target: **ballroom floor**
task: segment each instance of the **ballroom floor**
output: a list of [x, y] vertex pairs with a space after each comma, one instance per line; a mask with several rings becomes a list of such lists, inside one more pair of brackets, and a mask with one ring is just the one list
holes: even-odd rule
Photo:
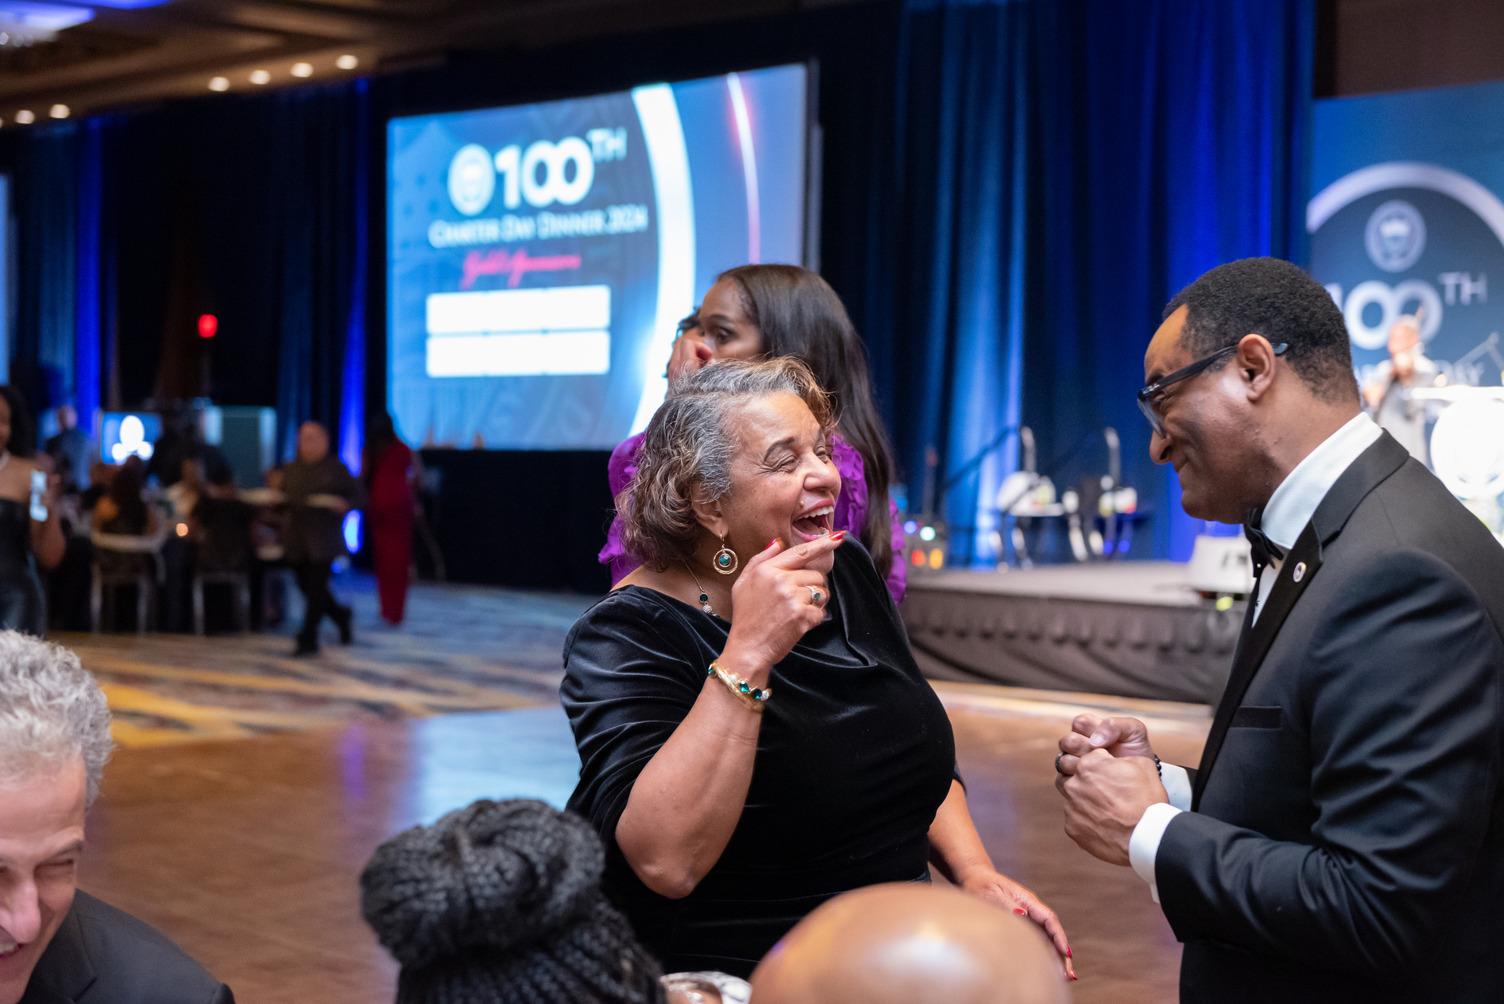
[[[588, 601], [584, 597], [422, 586], [415, 591], [412, 624], [401, 631], [366, 630], [350, 650], [328, 645], [324, 659], [306, 662], [284, 659], [289, 639], [265, 636], [169, 637], [65, 636], [103, 678], [120, 715], [121, 750], [108, 770], [103, 796], [91, 816], [83, 887], [157, 924], [229, 982], [243, 1003], [376, 1002], [391, 999], [396, 971], [359, 919], [357, 877], [369, 853], [388, 835], [480, 797], [537, 797], [559, 804], [572, 786], [578, 762], [563, 717], [554, 703], [559, 648], [568, 625]], [[980, 831], [1001, 868], [1032, 886], [1058, 910], [1072, 938], [1079, 974], [1077, 1002], [1173, 1002], [1179, 948], [1143, 885], [1130, 871], [1100, 864], [1076, 849], [1063, 834], [1051, 766], [1055, 739], [1077, 709], [1090, 706], [1126, 710], [1150, 721], [1162, 750], [1175, 760], [1195, 757], [1210, 721], [1206, 707], [967, 684], [938, 684], [956, 729], [959, 753]], [[360, 592], [356, 609], [370, 623], [372, 598]]]

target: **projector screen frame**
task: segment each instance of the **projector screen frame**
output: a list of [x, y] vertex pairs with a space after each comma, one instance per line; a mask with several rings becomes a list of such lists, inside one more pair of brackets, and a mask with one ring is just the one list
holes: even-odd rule
[[[500, 100], [494, 95], [471, 102], [411, 102], [393, 108], [376, 131], [377, 142], [376, 161], [380, 170], [380, 197], [373, 200], [373, 250], [381, 265], [372, 276], [371, 303], [381, 318], [381, 364], [371, 370], [371, 399], [383, 409], [394, 412], [393, 299], [388, 284], [391, 278], [392, 158], [393, 123], [423, 117], [518, 109], [551, 103], [631, 93], [634, 89], [655, 84], [616, 86], [600, 80], [593, 86], [548, 89], [514, 100]], [[694, 73], [656, 82], [673, 87], [773, 69], [798, 68], [803, 73], [802, 174], [798, 189], [803, 212], [798, 235], [799, 253], [791, 259], [790, 255], [764, 256], [763, 261], [789, 261], [819, 271], [821, 238], [824, 130], [819, 116], [820, 60], [808, 55], [798, 58], [741, 61], [736, 68], [710, 73]], [[424, 429], [403, 429], [399, 422], [399, 433], [410, 442], [431, 448], [466, 449], [502, 453], [532, 450], [542, 452], [610, 449], [605, 445], [544, 445], [532, 448], [511, 443], [488, 445], [450, 441], [428, 441]], [[696, 299], [705, 291], [698, 289], [693, 294]]]

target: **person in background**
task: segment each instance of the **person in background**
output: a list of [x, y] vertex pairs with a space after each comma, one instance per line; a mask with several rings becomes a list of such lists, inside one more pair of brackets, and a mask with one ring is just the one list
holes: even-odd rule
[[1440, 375], [1436, 364], [1426, 356], [1420, 333], [1420, 316], [1404, 315], [1397, 319], [1391, 328], [1387, 344], [1389, 359], [1376, 366], [1370, 379], [1362, 388], [1365, 407], [1380, 427], [1390, 433], [1418, 461], [1429, 466], [1427, 433], [1428, 402], [1411, 398], [1411, 390], [1435, 386]]
[[54, 415], [60, 431], [46, 440], [45, 452], [52, 457], [65, 491], [81, 491], [87, 487], [90, 465], [97, 455], [97, 445], [78, 425], [77, 411], [72, 404], [66, 403], [55, 408]]
[[202, 443], [202, 436], [197, 413], [190, 410], [174, 409], [163, 413], [162, 432], [153, 447], [153, 451], [146, 468], [146, 477], [155, 479], [157, 484], [164, 490], [175, 484], [181, 476], [183, 459], [196, 455]]
[[479, 801], [446, 815], [431, 826], [416, 826], [388, 840], [377, 849], [361, 874], [362, 914], [382, 944], [401, 965], [396, 1004], [466, 1004], [483, 1000], [522, 1004], [745, 1004], [746, 983], [720, 974], [676, 974], [664, 978], [658, 962], [641, 946], [624, 917], [607, 901], [600, 888], [605, 859], [600, 842], [585, 821], [535, 800]]
[[130, 456], [113, 474], [105, 494], [94, 507], [93, 528], [99, 532], [118, 535], [156, 537], [162, 530], [161, 523], [155, 511], [146, 501], [144, 495], [145, 465], [138, 456]]
[[913, 1004], [932, 1001], [948, 1004], [1069, 1004], [1071, 995], [1047, 940], [1032, 925], [992, 905], [950, 889], [912, 884], [885, 884], [843, 894], [812, 912], [773, 948], [753, 973], [751, 987], [755, 1004]]
[[[0, 628], [20, 630], [39, 636], [44, 633], [47, 619], [46, 605], [37, 567], [54, 568], [63, 558], [65, 547], [57, 503], [59, 492], [58, 481], [41, 462], [32, 459], [34, 430], [22, 395], [10, 386], [0, 386]], [[38, 474], [46, 478], [46, 489], [37, 500], [46, 510], [45, 517], [39, 521], [32, 502]]]
[[343, 517], [358, 501], [359, 484], [344, 463], [331, 452], [329, 432], [320, 424], [309, 420], [299, 427], [297, 458], [282, 468], [280, 479], [288, 505], [288, 522], [284, 533], [285, 559], [294, 569], [305, 600], [305, 614], [294, 652], [297, 656], [315, 655], [319, 650], [318, 628], [326, 616], [336, 624], [342, 645], [353, 642], [353, 616], [351, 608], [338, 602], [329, 590], [333, 562], [346, 553], [342, 530]]
[[[822, 277], [796, 265], [744, 265], [721, 274], [694, 314], [684, 319], [668, 365], [670, 397], [682, 380], [710, 363], [731, 359], [751, 360], [785, 356], [797, 357], [811, 369], [819, 385], [831, 395], [838, 430], [832, 440], [833, 457], [844, 483], [836, 504], [834, 528], [854, 532], [868, 550], [895, 601], [903, 599], [907, 573], [902, 559], [904, 538], [889, 492], [895, 471], [888, 440], [873, 399], [865, 349], [839, 297]], [[634, 476], [643, 433], [627, 438], [615, 448], [608, 463], [608, 485], [621, 510], [620, 496]], [[614, 584], [641, 563], [622, 545], [622, 524], [619, 514], [613, 521], [598, 560], [609, 565]]]
[[95, 460], [88, 467], [88, 482], [79, 499], [79, 513], [92, 515], [97, 504], [108, 492], [109, 483], [115, 472], [116, 468], [102, 461]]
[[227, 470], [219, 470], [204, 486], [189, 517], [190, 536], [196, 545], [195, 566], [205, 572], [249, 572], [253, 556], [252, 525], [255, 513], [254, 507], [239, 498], [233, 478]]
[[160, 932], [78, 889], [78, 867], [86, 847], [86, 814], [100, 792], [103, 770], [111, 752], [110, 713], [100, 688], [72, 651], [6, 630], [0, 633], [0, 1004], [233, 1004], [232, 992]]
[[185, 456], [180, 465], [180, 475], [177, 481], [165, 490], [163, 494], [172, 507], [174, 517], [179, 520], [185, 520], [190, 516], [204, 492], [206, 483], [206, 475], [204, 459], [200, 456]]
[[416, 500], [414, 487], [418, 474], [417, 456], [398, 437], [390, 414], [383, 412], [372, 420], [368, 433], [362, 470], [368, 502], [366, 512], [374, 554], [374, 564], [382, 618], [391, 625], [399, 625], [403, 621], [412, 560], [412, 541]]

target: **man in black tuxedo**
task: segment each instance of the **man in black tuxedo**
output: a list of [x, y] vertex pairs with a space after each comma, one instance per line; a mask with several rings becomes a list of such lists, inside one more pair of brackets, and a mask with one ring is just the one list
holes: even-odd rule
[[165, 937], [147, 925], [77, 890], [76, 867], [83, 850], [86, 809], [98, 792], [101, 773], [111, 750], [110, 715], [101, 690], [70, 651], [15, 632], [0, 632], [0, 1004], [234, 1004], [230, 991]]
[[1153, 459], [1175, 465], [1191, 516], [1234, 523], [1247, 518], [1257, 576], [1232, 671], [1196, 771], [1158, 763], [1144, 724], [1134, 719], [1081, 715], [1061, 741], [1056, 763], [1068, 835], [1094, 856], [1131, 867], [1148, 882], [1183, 947], [1181, 1001], [1504, 1002], [1504, 548], [1426, 470], [1360, 412], [1344, 321], [1326, 292], [1299, 269], [1275, 259], [1249, 259], [1214, 268], [1174, 298], [1146, 353], [1141, 405], [1153, 428]]

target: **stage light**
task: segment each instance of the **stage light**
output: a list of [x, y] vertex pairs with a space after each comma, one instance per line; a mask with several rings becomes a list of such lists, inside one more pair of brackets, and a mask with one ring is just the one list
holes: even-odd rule
[[930, 552], [929, 559], [929, 567], [933, 570], [940, 570], [944, 564], [944, 551], [940, 548], [935, 548]]
[[223, 76], [215, 76], [208, 82], [208, 86], [211, 91], [222, 92], [229, 90], [230, 86], [230, 80]]
[[925, 557], [923, 552], [917, 549], [910, 553], [912, 564], [916, 567], [923, 567], [925, 563]]
[[342, 524], [342, 533], [348, 551], [353, 554], [359, 552], [362, 539], [362, 523], [360, 510], [353, 510], [346, 514]]
[[33, 123], [35, 119], [34, 113], [27, 109], [22, 109], [17, 112], [15, 116], [15, 121], [17, 124], [26, 125]]
[[336, 65], [339, 69], [346, 70], [352, 70], [359, 66], [359, 60], [354, 54], [343, 54], [337, 58]]
[[70, 114], [70, 110], [67, 105], [59, 103], [52, 106], [49, 111], [50, 117], [54, 119], [64, 119], [68, 118]]
[[922, 541], [927, 542], [934, 541], [936, 534], [935, 529], [931, 526], [924, 526], [919, 531], [918, 535]]
[[183, 537], [187, 537], [189, 533], [189, 528], [187, 524], [180, 521], [176, 526], [176, 535], [181, 538]]
[[252, 71], [249, 75], [249, 80], [251, 84], [259, 86], [269, 83], [271, 79], [271, 74], [266, 70], [262, 69], [258, 69]]
[[201, 339], [212, 339], [216, 336], [218, 328], [218, 321], [217, 316], [211, 313], [206, 313], [199, 316], [197, 323], [197, 331]]
[[293, 65], [290, 72], [295, 77], [302, 78], [306, 78], [313, 75], [314, 69], [310, 63], [304, 62], [299, 62]]
[[903, 528], [905, 533], [911, 535], [917, 532], [918, 528], [918, 523], [914, 520], [910, 519], [904, 523]]

